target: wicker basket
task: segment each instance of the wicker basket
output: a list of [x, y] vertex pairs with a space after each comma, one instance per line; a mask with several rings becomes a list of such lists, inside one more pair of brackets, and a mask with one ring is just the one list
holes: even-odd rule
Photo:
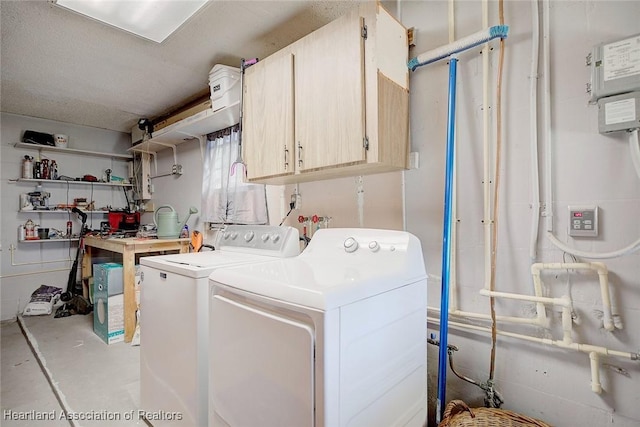
[[506, 410], [491, 408], [470, 408], [461, 400], [453, 400], [445, 408], [443, 419], [438, 427], [551, 427], [550, 425], [536, 419], [532, 418]]

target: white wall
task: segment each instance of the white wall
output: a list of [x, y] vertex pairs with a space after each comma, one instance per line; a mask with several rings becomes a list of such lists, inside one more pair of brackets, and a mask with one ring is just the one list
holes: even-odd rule
[[[601, 135], [597, 131], [597, 106], [588, 105], [585, 85], [590, 79], [584, 58], [594, 45], [639, 33], [640, 2], [623, 1], [551, 1], [551, 117], [554, 233], [559, 239], [578, 249], [603, 252], [621, 248], [640, 238], [640, 181], [633, 171], [626, 134]], [[497, 337], [496, 389], [505, 397], [505, 408], [542, 419], [556, 426], [637, 426], [640, 421], [640, 362], [613, 357], [604, 358], [600, 373], [604, 391], [599, 396], [591, 391], [588, 354], [558, 349], [509, 338]], [[529, 100], [531, 29], [530, 1], [505, 1], [505, 21], [511, 27], [506, 43], [503, 89], [503, 142], [498, 230], [496, 289], [507, 292], [532, 293], [529, 248], [530, 219], [532, 214], [529, 139]], [[411, 76], [411, 118], [412, 150], [420, 152], [421, 168], [405, 172], [407, 229], [421, 238], [429, 279], [429, 306], [440, 307], [440, 288], [448, 65], [444, 61], [417, 69]], [[458, 78], [457, 144], [458, 150], [457, 252], [457, 295], [461, 310], [489, 313], [489, 299], [478, 294], [484, 283], [482, 173], [482, 57], [478, 47], [460, 55]], [[574, 326], [573, 340], [628, 352], [639, 352], [640, 346], [640, 252], [605, 262], [610, 270], [613, 310], [621, 316], [626, 328], [612, 333], [603, 330], [597, 277], [593, 274], [562, 271], [543, 275], [549, 297], [570, 294], [582, 323]], [[401, 1], [402, 24], [418, 29], [415, 55], [448, 43], [447, 1]], [[490, 358], [490, 337], [485, 333], [461, 332], [450, 328], [449, 343], [461, 348], [455, 355], [455, 366], [462, 374], [483, 382], [488, 378]], [[574, 239], [566, 235], [569, 204], [593, 204], [600, 207], [600, 236], [594, 239]], [[460, 37], [481, 30], [481, 1], [457, 1], [456, 6], [456, 35]], [[448, 371], [447, 400], [461, 398], [472, 406], [482, 406], [483, 392], [478, 388], [460, 380]], [[554, 327], [549, 330], [499, 324], [499, 328], [538, 336], [562, 340], [558, 310], [548, 309]], [[571, 261], [571, 257], [552, 246], [543, 233], [544, 225], [541, 221], [537, 260], [547, 262]], [[437, 348], [429, 347], [429, 394], [432, 419], [437, 392]], [[500, 300], [496, 304], [497, 314], [532, 315], [533, 305]], [[495, 93], [498, 51], [496, 42], [491, 55], [491, 96]], [[497, 2], [490, 1], [491, 26], [497, 23]], [[438, 324], [428, 324], [437, 338]]]
[[[0, 320], [13, 319], [26, 305], [32, 292], [42, 284], [56, 286], [66, 290], [68, 276], [77, 246], [68, 242], [18, 243], [18, 226], [30, 219], [44, 227], [55, 228], [65, 233], [67, 219], [73, 220], [74, 232], [79, 232], [80, 222], [75, 215], [34, 213], [19, 213], [19, 194], [35, 191], [35, 183], [10, 182], [21, 177], [22, 158], [26, 155], [37, 157], [39, 151], [14, 147], [15, 142], [20, 142], [25, 130], [33, 130], [46, 133], [63, 133], [69, 136], [69, 148], [111, 153], [125, 153], [130, 144], [130, 137], [123, 133], [10, 114], [2, 113], [0, 138], [2, 144], [0, 149], [1, 171], [1, 197], [0, 226], [1, 256], [0, 287], [1, 297]], [[42, 152], [43, 157], [57, 160], [59, 174], [78, 178], [88, 174], [101, 178], [106, 169], [112, 169], [114, 176], [127, 177], [127, 162], [106, 157], [95, 157], [56, 152]], [[50, 203], [72, 203], [74, 198], [81, 197], [94, 200], [97, 209], [107, 206], [123, 209], [126, 205], [124, 194], [120, 189], [110, 187], [69, 184], [69, 191], [64, 183], [44, 183], [42, 191], [51, 192]], [[107, 221], [106, 215], [89, 215], [87, 225], [92, 229], [99, 229], [101, 221]]]

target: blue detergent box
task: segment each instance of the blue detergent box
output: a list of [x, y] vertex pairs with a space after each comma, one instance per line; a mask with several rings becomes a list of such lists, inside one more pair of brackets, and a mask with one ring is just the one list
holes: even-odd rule
[[93, 322], [94, 332], [107, 344], [124, 341], [124, 306], [123, 283], [123, 268], [121, 264], [115, 263], [106, 263], [102, 264], [94, 264], [93, 297]]

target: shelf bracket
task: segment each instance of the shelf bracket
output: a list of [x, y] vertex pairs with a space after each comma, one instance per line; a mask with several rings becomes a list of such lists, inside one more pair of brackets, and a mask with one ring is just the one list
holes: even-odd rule
[[160, 142], [153, 142], [156, 144], [172, 148], [173, 154], [174, 162], [172, 166], [172, 171], [169, 173], [161, 174], [157, 174], [157, 156], [154, 155], [154, 163], [156, 171], [156, 176], [150, 176], [149, 179], [152, 179], [165, 176], [174, 175], [182, 175], [182, 165], [179, 165], [177, 161], [177, 152], [175, 144], [171, 144]]

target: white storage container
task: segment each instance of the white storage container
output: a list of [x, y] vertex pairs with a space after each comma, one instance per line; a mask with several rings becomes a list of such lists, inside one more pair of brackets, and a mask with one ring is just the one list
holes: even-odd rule
[[240, 100], [240, 69], [220, 64], [216, 64], [211, 70], [209, 74], [210, 94], [213, 112], [214, 111], [227, 107]]

